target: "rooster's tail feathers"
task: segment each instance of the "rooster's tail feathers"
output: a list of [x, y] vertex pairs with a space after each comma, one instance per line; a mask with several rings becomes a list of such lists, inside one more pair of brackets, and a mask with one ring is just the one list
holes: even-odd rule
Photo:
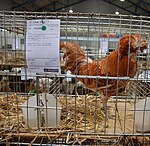
[[61, 42], [60, 47], [62, 49], [64, 53], [63, 58], [65, 61], [65, 68], [66, 70], [70, 70], [73, 73], [80, 63], [86, 60], [87, 60], [86, 56], [82, 49], [77, 43], [65, 42]]

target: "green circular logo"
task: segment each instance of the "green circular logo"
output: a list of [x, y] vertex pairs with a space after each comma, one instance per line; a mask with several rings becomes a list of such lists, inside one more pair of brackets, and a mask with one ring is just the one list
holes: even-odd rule
[[46, 26], [42, 26], [42, 30], [45, 31], [46, 30]]

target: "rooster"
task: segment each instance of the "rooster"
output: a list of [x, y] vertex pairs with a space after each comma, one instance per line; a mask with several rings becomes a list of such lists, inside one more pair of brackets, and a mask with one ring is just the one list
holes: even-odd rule
[[[142, 51], [147, 48], [147, 42], [146, 40], [141, 38], [139, 34], [125, 34], [125, 35], [121, 37], [119, 42], [116, 47], [117, 48], [106, 57], [99, 61], [95, 61], [88, 58], [87, 57], [80, 46], [78, 44], [69, 42], [61, 42], [60, 47], [63, 50], [64, 54], [63, 58], [65, 62], [65, 68], [66, 70], [70, 70], [72, 74], [80, 75], [93, 76], [117, 77], [129, 77], [133, 78], [136, 74], [137, 70], [137, 58], [138, 50]], [[121, 80], [98, 78], [100, 79], [90, 78], [79, 78], [78, 80], [85, 84], [86, 87], [90, 90], [100, 93], [100, 97], [103, 103], [104, 107], [105, 114], [107, 115], [107, 102], [110, 97], [118, 94], [116, 93], [120, 91], [118, 90], [124, 90], [127, 83], [127, 80]]]

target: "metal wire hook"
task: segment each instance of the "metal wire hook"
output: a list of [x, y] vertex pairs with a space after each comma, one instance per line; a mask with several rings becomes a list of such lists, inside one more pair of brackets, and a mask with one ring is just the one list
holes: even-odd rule
[[42, 24], [46, 23], [44, 21], [45, 18], [46, 20], [46, 13], [43, 13]]
[[44, 19], [42, 17], [42, 24], [44, 24]]
[[41, 98], [40, 100], [40, 106], [44, 106], [44, 104]]

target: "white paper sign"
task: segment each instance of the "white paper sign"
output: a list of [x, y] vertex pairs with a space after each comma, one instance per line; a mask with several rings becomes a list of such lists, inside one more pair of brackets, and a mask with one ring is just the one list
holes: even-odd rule
[[27, 27], [26, 46], [26, 54], [27, 64], [29, 72], [40, 73], [46, 73], [44, 74], [53, 73], [60, 73], [60, 58], [59, 54], [60, 34], [60, 20], [56, 19], [52, 20], [52, 19], [48, 20], [28, 20], [27, 23]]

